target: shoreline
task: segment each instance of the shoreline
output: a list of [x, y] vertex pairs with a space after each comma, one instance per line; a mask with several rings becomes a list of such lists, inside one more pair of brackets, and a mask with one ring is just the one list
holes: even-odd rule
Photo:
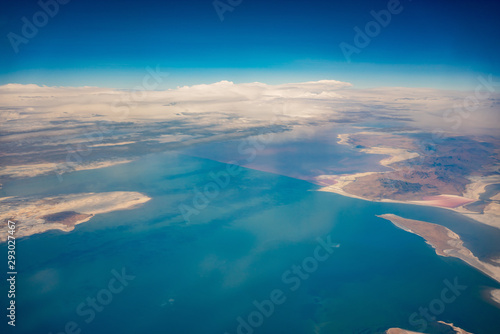
[[[133, 209], [151, 200], [151, 198], [139, 192], [123, 191], [114, 191], [116, 192], [92, 193], [84, 193], [72, 194], [41, 199], [37, 199], [22, 197], [9, 197], [0, 202], [0, 220], [4, 225], [9, 220], [16, 221], [16, 238], [26, 237], [52, 230], [59, 230], [65, 232], [69, 232], [74, 230], [75, 226], [87, 222], [96, 215], [116, 211]], [[0, 243], [7, 241], [7, 233], [0, 235]]]
[[[436, 321], [437, 324], [442, 324], [439, 326], [446, 326], [449, 330], [454, 332], [448, 332], [451, 334], [451, 333], [456, 334], [474, 334], [460, 328], [456, 326], [452, 323], [447, 323], [443, 321]], [[409, 330], [407, 330], [400, 328], [390, 328], [383, 333], [386, 334], [422, 334], [422, 333]]]
[[481, 295], [487, 302], [496, 307], [500, 309], [500, 289], [496, 289], [490, 287], [484, 288], [481, 293]]
[[[391, 203], [408, 204], [447, 209], [458, 213], [479, 223], [491, 226], [500, 229], [500, 216], [496, 214], [488, 212], [482, 213], [473, 212], [464, 208], [463, 205], [474, 203], [476, 200], [460, 196], [443, 194], [434, 196], [432, 197], [440, 197], [444, 200], [449, 199], [463, 199], [465, 204], [454, 207], [436, 204], [434, 200], [408, 200], [408, 201], [388, 199], [372, 199], [356, 195], [346, 192], [343, 188], [349, 184], [356, 181], [356, 178], [363, 176], [376, 174], [381, 172], [368, 172], [364, 173], [352, 174], [333, 176], [327, 176], [329, 180], [336, 179], [336, 183], [331, 185], [324, 186], [316, 190], [318, 191], [335, 193], [344, 196], [374, 202], [382, 202]], [[325, 179], [324, 174], [317, 179]]]
[[[341, 195], [373, 202], [384, 202], [427, 206], [441, 208], [451, 210], [482, 224], [485, 224], [500, 229], [500, 205], [496, 203], [490, 203], [485, 209], [483, 213], [474, 212], [467, 209], [464, 206], [480, 200], [480, 195], [485, 192], [487, 186], [500, 183], [500, 176], [469, 177], [470, 182], [466, 187], [466, 189], [461, 196], [456, 195], [442, 194], [424, 197], [420, 200], [396, 200], [387, 198], [373, 199], [349, 193], [344, 190], [346, 186], [354, 182], [359, 178], [370, 175], [379, 174], [383, 175], [386, 172], [366, 172], [362, 173], [337, 175], [321, 175], [314, 178], [321, 187], [316, 191], [331, 192]], [[390, 164], [416, 158], [418, 154], [404, 149], [384, 147], [363, 148], [361, 151], [370, 154], [376, 154], [389, 155], [391, 157], [380, 160], [379, 164], [383, 166], [391, 168]], [[339, 140], [336, 144], [345, 145], [350, 145], [349, 140], [351, 134], [337, 134]], [[492, 197], [500, 196], [500, 193]]]
[[490, 298], [496, 303], [497, 307], [499, 307], [500, 309], [500, 289], [491, 289], [489, 292]]
[[[443, 226], [437, 224], [416, 220], [404, 218], [394, 214], [383, 214], [376, 217], [387, 220], [397, 227], [405, 231], [419, 236], [425, 240], [425, 242], [433, 248], [437, 255], [444, 257], [452, 257], [457, 258], [496, 281], [500, 284], [500, 265], [495, 265], [484, 262], [477, 258], [468, 248], [464, 246], [460, 236], [451, 230]], [[491, 288], [490, 297], [492, 300], [500, 305], [500, 289], [495, 288]]]

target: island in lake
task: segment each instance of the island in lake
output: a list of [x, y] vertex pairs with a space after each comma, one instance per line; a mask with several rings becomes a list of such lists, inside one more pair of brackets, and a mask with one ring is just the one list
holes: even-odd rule
[[[452, 257], [458, 258], [492, 278], [500, 283], [500, 265], [485, 262], [478, 259], [469, 249], [464, 246], [460, 236], [449, 229], [443, 226], [426, 222], [411, 219], [407, 219], [393, 214], [386, 214], [378, 216], [390, 221], [396, 226], [408, 232], [418, 235], [423, 238], [429, 245], [433, 247], [439, 256]], [[500, 305], [500, 300], [499, 298], [500, 290], [491, 290], [490, 297]]]
[[[447, 323], [442, 321], [438, 321], [433, 327], [435, 327], [435, 331], [438, 333], [449, 334], [473, 334], [458, 327], [453, 325], [452, 323]], [[399, 328], [391, 328], [386, 331], [385, 330], [385, 334], [421, 334], [418, 332], [406, 330]]]
[[[19, 238], [56, 229], [67, 232], [72, 231], [76, 225], [83, 223], [91, 219], [95, 215], [119, 210], [132, 209], [150, 200], [148, 196], [138, 192], [134, 192], [116, 191], [117, 192], [91, 193], [84, 193], [46, 197], [41, 199], [21, 197], [6, 197], [0, 198], [0, 220], [5, 226], [9, 220], [16, 222], [16, 237]], [[7, 234], [0, 234], [0, 242], [7, 241]]]

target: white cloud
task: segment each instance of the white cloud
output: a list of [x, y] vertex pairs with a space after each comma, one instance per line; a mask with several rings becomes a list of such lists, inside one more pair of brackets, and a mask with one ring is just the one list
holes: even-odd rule
[[[207, 126], [230, 129], [260, 125], [273, 119], [274, 115], [285, 115], [279, 122], [294, 124], [313, 120], [322, 121], [351, 117], [353, 112], [368, 112], [374, 115], [389, 117], [394, 116], [415, 118], [417, 127], [442, 127], [445, 131], [457, 130], [452, 128], [455, 123], [450, 118], [454, 114], [446, 111], [464, 102], [474, 92], [447, 91], [424, 88], [400, 88], [354, 89], [349, 83], [332, 80], [272, 85], [257, 82], [238, 84], [229, 81], [180, 87], [163, 91], [131, 91], [94, 87], [53, 87], [33, 85], [8, 84], [0, 87], [1, 122], [10, 130], [22, 127], [30, 129], [47, 125], [49, 121], [66, 120], [96, 121], [103, 120], [147, 122], [175, 120]], [[480, 100], [473, 113], [464, 118], [459, 128], [463, 131], [482, 128], [497, 129], [499, 125], [498, 106], [500, 95], [494, 92], [488, 99]]]

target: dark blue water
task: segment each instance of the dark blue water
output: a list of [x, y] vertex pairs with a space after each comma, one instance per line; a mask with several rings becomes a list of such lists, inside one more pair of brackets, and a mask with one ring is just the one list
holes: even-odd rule
[[[436, 319], [452, 323], [474, 333], [500, 333], [500, 310], [484, 300], [481, 294], [487, 286], [500, 288], [499, 284], [458, 260], [440, 257], [419, 237], [401, 230], [375, 214], [391, 213], [455, 227], [470, 235], [470, 244], [481, 250], [472, 236], [491, 233], [490, 227], [474, 224], [451, 211], [407, 205], [368, 202], [314, 191], [317, 187], [303, 181], [243, 168], [198, 214], [191, 215], [188, 224], [180, 214], [179, 204], [193, 205], [194, 188], [201, 189], [212, 180], [209, 174], [226, 170], [226, 164], [175, 154], [150, 155], [134, 163], [103, 169], [65, 174], [63, 184], [54, 176], [38, 177], [5, 184], [2, 196], [50, 195], [80, 192], [141, 191], [153, 199], [137, 209], [99, 215], [68, 233], [53, 231], [18, 240], [17, 325], [14, 331], [2, 321], [2, 333], [57, 333], [80, 329], [82, 333], [237, 333], [239, 316], [248, 323], [258, 304], [269, 299], [273, 291], [280, 291], [282, 304], [275, 304], [269, 317], [255, 318], [251, 333], [375, 333], [393, 326], [419, 331], [420, 326], [410, 324], [410, 315], [440, 298], [446, 280], [455, 280], [467, 287], [452, 303], [448, 303]], [[341, 245], [304, 278], [288, 270], [315, 255], [319, 238], [328, 238]], [[119, 292], [111, 293], [109, 285], [115, 276], [113, 270], [133, 276]], [[106, 302], [93, 311], [88, 301], [99, 296]], [[491, 253], [492, 245], [484, 245], [482, 251]], [[1, 291], [8, 291], [3, 281]], [[4, 311], [6, 298], [1, 298]]]
[[493, 184], [485, 187], [485, 191], [480, 195], [480, 200], [481, 198], [483, 200], [488, 199], [493, 196], [500, 192], [500, 184]]

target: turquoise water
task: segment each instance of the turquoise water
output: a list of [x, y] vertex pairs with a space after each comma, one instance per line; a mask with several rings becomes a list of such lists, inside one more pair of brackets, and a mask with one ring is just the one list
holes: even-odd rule
[[[481, 293], [488, 287], [500, 288], [499, 284], [458, 260], [440, 257], [419, 237], [401, 230], [374, 215], [392, 212], [409, 218], [426, 220], [458, 229], [470, 247], [484, 256], [499, 254], [494, 235], [482, 243], [477, 240], [495, 232], [489, 227], [473, 223], [450, 211], [409, 205], [368, 202], [314, 191], [317, 187], [308, 182], [243, 168], [216, 197], [187, 223], [180, 214], [179, 204], [192, 205], [194, 187], [201, 189], [212, 180], [208, 174], [226, 170], [226, 164], [177, 154], [149, 155], [133, 163], [104, 169], [66, 174], [61, 184], [54, 175], [6, 183], [1, 196], [50, 195], [79, 192], [124, 191], [141, 191], [153, 199], [137, 209], [99, 215], [68, 233], [53, 231], [18, 240], [17, 325], [14, 331], [2, 322], [2, 333], [63, 333], [68, 323], [85, 333], [237, 333], [238, 317], [247, 318], [257, 309], [253, 303], [269, 299], [272, 291], [279, 290], [285, 299], [255, 328], [251, 327], [251, 333], [376, 333], [393, 326], [419, 330], [409, 322], [410, 315], [439, 298], [447, 280], [455, 280], [468, 287], [451, 303], [447, 304], [437, 319], [452, 323], [474, 333], [500, 333], [500, 310], [484, 300]], [[282, 278], [284, 273], [314, 255], [319, 238], [328, 238], [340, 245], [304, 279], [300, 278], [298, 288]], [[109, 287], [113, 269], [121, 273], [122, 269], [133, 278], [87, 323], [89, 316], [77, 313], [77, 307]], [[2, 283], [2, 292], [8, 288]]]

